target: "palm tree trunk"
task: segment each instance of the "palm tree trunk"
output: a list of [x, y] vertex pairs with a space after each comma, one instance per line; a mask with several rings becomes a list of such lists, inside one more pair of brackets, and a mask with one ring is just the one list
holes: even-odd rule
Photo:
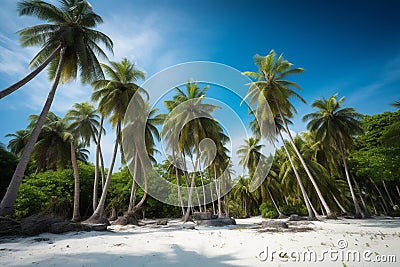
[[[188, 198], [188, 207], [191, 207], [192, 205], [192, 196], [193, 190], [195, 183], [196, 173], [198, 162], [197, 160], [194, 167], [194, 169], [191, 182]], [[188, 208], [185, 215], [184, 222], [187, 222], [189, 220], [190, 210], [189, 208]], [[197, 156], [199, 153], [200, 152], [197, 152]]]
[[104, 116], [101, 117], [100, 126], [100, 132], [99, 130], [97, 141], [94, 139], [96, 142], [96, 150], [95, 169], [95, 173], [93, 187], [93, 211], [95, 211], [97, 207], [98, 189], [98, 182], [99, 164], [99, 160], [101, 144], [100, 145], [101, 140], [103, 125], [104, 120]]
[[338, 144], [341, 155], [343, 162], [343, 166], [344, 164], [346, 178], [348, 183], [353, 201], [355, 208], [355, 217], [357, 218], [361, 218], [362, 216], [361, 208], [360, 207], [353, 189], [350, 178], [348, 170], [348, 168], [344, 152], [343, 143], [343, 141], [340, 135], [338, 135], [339, 139], [339, 144]]
[[309, 219], [314, 219], [316, 216], [320, 216], [319, 215], [316, 209], [309, 198], [306, 192], [306, 196], [308, 201], [315, 216], [315, 217], [309, 217]]
[[222, 205], [221, 200], [221, 179], [219, 179], [217, 180], [218, 186], [218, 192], [217, 190], [218, 198], [218, 218], [222, 218], [222, 208], [221, 203]]
[[374, 215], [378, 216], [379, 214], [377, 210], [373, 200], [370, 194], [369, 197], [373, 208], [374, 210]]
[[54, 81], [38, 120], [31, 134], [16, 168], [11, 181], [3, 198], [0, 204], [0, 216], [11, 215], [14, 213], [14, 207], [17, 196], [18, 190], [21, 183], [32, 152], [35, 144], [39, 135], [44, 124], [54, 98], [59, 82], [62, 70], [64, 60], [65, 48], [63, 47], [60, 51], [60, 58], [58, 64]]
[[[205, 213], [207, 209], [206, 208], [206, 197], [205, 188], [203, 176], [203, 172], [201, 170], [200, 173], [200, 177], [202, 186], [203, 196], [203, 206]], [[199, 204], [200, 206], [200, 203]]]
[[[181, 182], [179, 173], [178, 168], [178, 167], [174, 165], [176, 178], [177, 179], [178, 191], [178, 196], [180, 203], [182, 211], [182, 219], [185, 214], [185, 210], [184, 206], [182, 193], [181, 190]], [[172, 153], [173, 154], [173, 158], [174, 164], [178, 164], [176, 160], [175, 153], [174, 149]]]
[[383, 207], [385, 214], [385, 215], [389, 215], [390, 210], [389, 209], [387, 204], [380, 190], [373, 179], [369, 178], [372, 184], [373, 184], [377, 191], [380, 197], [382, 204], [383, 202]]
[[74, 179], [74, 201], [73, 214], [72, 221], [75, 222], [79, 221], [81, 219], [80, 212], [80, 184], [79, 174], [77, 162], [76, 158], [76, 154], [74, 142], [73, 138], [72, 137], [70, 141], [71, 153], [71, 162], [73, 167]]
[[339, 207], [343, 214], [346, 214], [347, 212], [345, 208], [344, 208], [338, 200], [332, 192], [332, 194], [333, 198], [338, 207]]
[[121, 122], [119, 121], [117, 122], [116, 133], [116, 138], [112, 157], [110, 166], [102, 193], [99, 203], [96, 209], [93, 214], [87, 221], [88, 222], [97, 222], [101, 221], [105, 219], [104, 209], [108, 188], [109, 186], [111, 181], [112, 173], [116, 158], [118, 150], [119, 142], [120, 142], [121, 126]]
[[273, 204], [279, 215], [278, 219], [279, 218], [282, 218], [286, 216], [280, 211], [280, 210], [273, 196], [268, 187], [267, 185], [266, 187], [267, 191], [273, 203]]
[[136, 151], [134, 160], [135, 160], [133, 177], [132, 178], [132, 185], [131, 189], [130, 198], [128, 209], [128, 214], [132, 212], [135, 205], [136, 191], [136, 180], [135, 178], [137, 174], [138, 176], [138, 154]]
[[392, 205], [393, 208], [395, 205], [391, 196], [390, 195], [386, 185], [385, 180], [382, 180], [382, 183], [387, 195], [391, 205]]
[[292, 167], [294, 173], [296, 177], [298, 183], [300, 187], [304, 202], [307, 208], [308, 214], [308, 216], [311, 220], [311, 218], [315, 218], [315, 214], [311, 207], [310, 202], [307, 195], [306, 191], [302, 182], [299, 174], [295, 166], [292, 158], [285, 144], [285, 142], [282, 134], [281, 131], [278, 131], [282, 141], [284, 149], [288, 157], [290, 163]]
[[353, 177], [352, 177], [355, 184], [358, 192], [359, 192], [360, 198], [363, 206], [364, 212], [364, 218], [370, 218], [371, 216], [365, 201], [362, 195], [362, 193], [358, 184], [356, 180], [353, 175]]
[[399, 196], [400, 199], [400, 191], [398, 185], [396, 185], [397, 192]]
[[21, 80], [5, 89], [1, 91], [0, 92], [0, 99], [1, 99], [17, 90], [27, 83], [39, 74], [56, 56], [60, 51], [60, 50], [62, 46], [61, 43], [52, 53], [42, 64], [29, 74]]
[[326, 202], [317, 184], [303, 158], [301, 154], [297, 148], [295, 144], [292, 136], [289, 129], [286, 121], [283, 115], [280, 107], [277, 101], [275, 99], [275, 103], [277, 107], [280, 117], [284, 125], [284, 127], [289, 137], [289, 141], [293, 147], [296, 153], [306, 172], [314, 187], [321, 202], [327, 213], [328, 218], [329, 217], [334, 217], [334, 216]]

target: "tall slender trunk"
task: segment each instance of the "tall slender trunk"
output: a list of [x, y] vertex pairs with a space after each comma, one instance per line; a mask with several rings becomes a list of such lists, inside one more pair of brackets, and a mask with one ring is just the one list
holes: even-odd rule
[[271, 192], [270, 191], [268, 186], [266, 186], [267, 191], [273, 203], [273, 204], [279, 215], [279, 218], [285, 217], [285, 216], [280, 210]]
[[328, 218], [329, 217], [334, 217], [334, 216], [326, 202], [314, 178], [304, 160], [301, 154], [297, 148], [295, 144], [292, 136], [289, 129], [286, 121], [283, 115], [280, 107], [277, 101], [275, 99], [275, 103], [277, 107], [280, 117], [284, 125], [284, 127], [289, 137], [289, 141], [293, 147], [298, 157], [306, 172], [314, 187], [321, 202], [327, 213]]
[[355, 208], [355, 217], [357, 218], [361, 218], [362, 216], [361, 208], [360, 207], [352, 186], [349, 173], [348, 170], [347, 162], [345, 157], [343, 145], [343, 140], [341, 135], [339, 134], [338, 133], [339, 141], [338, 139], [338, 144], [341, 155], [342, 158], [345, 171], [345, 173], [347, 181], [351, 194]]
[[79, 172], [77, 163], [75, 147], [73, 138], [72, 137], [70, 141], [71, 155], [71, 162], [73, 167], [74, 179], [74, 201], [73, 214], [72, 221], [75, 222], [80, 220], [81, 219], [80, 212], [80, 183]]
[[364, 218], [370, 218], [371, 216], [370, 212], [369, 211], [363, 196], [362, 197], [362, 192], [356, 180], [353, 175], [353, 177], [352, 177], [355, 184], [358, 192], [359, 192], [360, 198], [363, 206], [364, 212]]
[[396, 187], [399, 198], [400, 200], [400, 191], [398, 185], [396, 183]]
[[345, 208], [344, 208], [338, 200], [332, 192], [332, 194], [333, 198], [338, 207], [339, 207], [343, 214], [346, 214], [347, 212]]
[[[203, 173], [204, 172], [200, 171], [200, 177], [202, 186], [203, 196], [203, 207], [205, 212], [207, 211], [206, 204], [206, 195], [204, 181]], [[200, 203], [199, 204], [200, 206]]]
[[370, 200], [374, 210], [374, 215], [378, 216], [379, 214], [377, 210], [373, 200], [370, 194], [369, 196]]
[[[188, 207], [191, 207], [192, 205], [192, 197], [193, 189], [195, 184], [195, 180], [197, 167], [198, 162], [197, 160], [194, 167], [194, 171], [193, 173], [190, 187], [189, 191], [188, 200]], [[185, 215], [184, 222], [187, 222], [189, 220], [190, 210], [189, 208], [188, 208]], [[197, 157], [198, 159], [199, 152], [197, 152]]]
[[221, 195], [221, 179], [219, 179], [217, 180], [218, 186], [218, 194], [217, 192], [218, 196], [218, 218], [222, 218], [222, 208], [221, 204], [222, 206]]
[[[100, 126], [100, 130], [98, 134], [98, 137], [96, 141], [96, 150], [95, 169], [95, 173], [93, 187], [93, 198], [92, 196], [93, 201], [92, 206], [93, 204], [93, 211], [95, 211], [97, 207], [98, 189], [98, 183], [99, 163], [99, 159], [101, 152], [101, 141], [103, 125], [104, 120], [104, 116], [101, 117]], [[101, 171], [102, 171], [102, 176], [104, 176], [104, 162], [102, 163], [103, 167]]]
[[44, 124], [54, 98], [59, 82], [62, 70], [63, 63], [64, 59], [65, 50], [64, 46], [60, 51], [60, 58], [58, 64], [54, 81], [44, 106], [41, 112], [38, 120], [34, 128], [24, 149], [15, 171], [13, 175], [12, 179], [2, 200], [0, 204], [0, 216], [11, 215], [14, 213], [14, 207], [17, 196], [18, 190], [21, 183], [27, 166], [29, 161], [30, 156], [33, 151], [34, 146]]
[[284, 149], [288, 157], [290, 163], [292, 167], [294, 173], [296, 177], [298, 183], [300, 187], [304, 202], [306, 206], [308, 213], [308, 217], [311, 218], [315, 218], [315, 214], [311, 207], [310, 202], [307, 195], [306, 191], [302, 182], [299, 174], [295, 166], [292, 158], [285, 144], [284, 138], [283, 137], [281, 131], [278, 131], [282, 141]]
[[[198, 205], [200, 212], [202, 212], [202, 208], [200, 198], [198, 192], [197, 187], [195, 187], [195, 192], [197, 197]], [[192, 154], [190, 154], [191, 162], [194, 169], [195, 167], [194, 171], [196, 174], [197, 177], [197, 166], [196, 168], [194, 163]], [[196, 160], [196, 164], [198, 160], [198, 159], [197, 157]]]
[[62, 47], [61, 43], [44, 62], [29, 74], [25, 77], [16, 83], [1, 91], [0, 92], [0, 99], [1, 99], [17, 90], [27, 83], [39, 74], [56, 56], [60, 51]]
[[139, 173], [138, 164], [138, 154], [136, 151], [134, 159], [135, 162], [134, 165], [134, 172], [132, 178], [132, 185], [131, 190], [129, 203], [128, 210], [128, 214], [132, 212], [135, 205], [136, 191], [136, 181], [135, 176], [136, 178]]
[[216, 190], [217, 198], [218, 217], [222, 217], [221, 205], [220, 192], [220, 186], [218, 186], [219, 184], [220, 179], [217, 180], [217, 177], [216, 166], [214, 163], [214, 177]]
[[315, 216], [315, 217], [309, 217], [309, 219], [312, 219], [316, 217], [316, 216], [320, 216], [319, 215], [316, 209], [309, 198], [308, 194], [306, 192], [306, 196], [308, 201]]
[[377, 191], [380, 197], [382, 204], [383, 202], [383, 207], [385, 214], [385, 215], [389, 215], [390, 211], [390, 210], [380, 190], [373, 179], [369, 178], [372, 184], [373, 184]]
[[181, 182], [178, 167], [177, 168], [178, 163], [176, 159], [175, 152], [175, 150], [173, 150], [172, 155], [173, 153], [173, 157], [174, 165], [173, 163], [175, 170], [175, 175], [177, 180], [178, 190], [178, 196], [180, 203], [182, 211], [182, 219], [185, 214], [185, 210], [184, 205], [183, 198], [181, 190]]
[[109, 168], [105, 184], [102, 193], [99, 203], [96, 209], [93, 214], [87, 221], [88, 222], [98, 222], [102, 220], [105, 218], [104, 209], [107, 193], [111, 180], [113, 168], [115, 163], [116, 158], [121, 135], [121, 122], [119, 121], [117, 122], [116, 133], [116, 138], [114, 146], [113, 155], [111, 161], [110, 168]]
[[393, 201], [392, 197], [391, 197], [386, 185], [385, 180], [382, 180], [382, 183], [384, 188], [389, 200], [391, 205], [392, 205], [393, 208], [395, 205]]

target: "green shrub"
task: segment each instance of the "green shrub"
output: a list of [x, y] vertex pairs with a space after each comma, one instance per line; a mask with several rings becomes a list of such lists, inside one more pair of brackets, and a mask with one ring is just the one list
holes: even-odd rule
[[283, 205], [280, 209], [283, 214], [289, 215], [293, 214], [297, 214], [301, 216], [305, 216], [308, 214], [306, 206], [302, 204], [296, 204], [292, 205]]
[[278, 213], [273, 205], [264, 203], [262, 203], [259, 208], [260, 213], [263, 218], [272, 218], [270, 219], [276, 218], [278, 217]]

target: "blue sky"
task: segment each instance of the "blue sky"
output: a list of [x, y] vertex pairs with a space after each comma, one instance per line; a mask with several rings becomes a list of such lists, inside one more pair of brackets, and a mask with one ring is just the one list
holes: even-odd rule
[[[94, 0], [90, 3], [105, 21], [99, 28], [112, 38], [115, 45], [114, 56], [110, 55], [111, 60], [118, 61], [125, 57], [137, 63], [138, 67], [146, 71], [148, 77], [167, 67], [183, 62], [199, 60], [219, 62], [233, 67], [241, 71], [256, 71], [252, 56], [256, 54], [266, 55], [272, 48], [297, 66], [305, 69], [304, 73], [293, 78], [304, 89], [301, 93], [308, 105], [293, 100], [299, 114], [294, 119], [293, 132], [305, 131], [305, 124], [301, 122], [301, 117], [312, 110], [309, 105], [317, 98], [328, 97], [334, 93], [347, 97], [346, 104], [365, 114], [375, 114], [392, 109], [389, 104], [400, 97], [400, 2], [395, 0], [365, 1], [203, 1], [152, 1]], [[16, 31], [38, 22], [33, 19], [17, 16], [15, 0], [2, 0], [0, 15], [0, 87], [5, 88], [28, 72], [28, 64], [38, 48], [20, 48]], [[45, 71], [18, 92], [0, 100], [0, 142], [7, 144], [8, 140], [5, 135], [26, 127], [28, 115], [40, 112], [50, 86]], [[89, 101], [92, 88], [81, 85], [78, 81], [59, 87], [52, 110], [62, 116], [74, 102]], [[111, 152], [114, 135], [110, 131], [104, 139], [104, 150]]]

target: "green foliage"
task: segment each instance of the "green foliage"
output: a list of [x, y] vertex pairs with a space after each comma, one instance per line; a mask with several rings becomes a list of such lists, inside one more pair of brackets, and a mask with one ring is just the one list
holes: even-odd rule
[[279, 214], [278, 213], [274, 206], [271, 204], [262, 203], [259, 208], [260, 213], [263, 218], [268, 218], [272, 219], [277, 218]]
[[[47, 212], [56, 214], [67, 217], [72, 216], [74, 183], [73, 170], [71, 169], [65, 169], [56, 171], [51, 170], [34, 175], [26, 176], [23, 181], [19, 190], [15, 208], [15, 213], [18, 218], [25, 217], [40, 212]], [[86, 165], [82, 163], [78, 163], [79, 167], [80, 182], [81, 188], [81, 199], [80, 206], [82, 214], [86, 214], [90, 206], [91, 200], [91, 193], [93, 184], [94, 168], [92, 165]]]
[[293, 214], [297, 214], [301, 216], [305, 216], [308, 215], [307, 209], [305, 205], [301, 204], [296, 204], [292, 205], [284, 205], [280, 207], [281, 212], [284, 214], [289, 215]]
[[[127, 167], [123, 167], [117, 172], [112, 175], [112, 179], [108, 190], [107, 201], [107, 209], [111, 208], [113, 206], [120, 212], [125, 212], [128, 208], [129, 201], [132, 183], [132, 177]], [[136, 201], [143, 195], [138, 192], [136, 195]]]
[[13, 155], [13, 154], [9, 152], [0, 144], [0, 198], [2, 199], [5, 193], [13, 175], [15, 169], [17, 165], [18, 161], [17, 157]]

